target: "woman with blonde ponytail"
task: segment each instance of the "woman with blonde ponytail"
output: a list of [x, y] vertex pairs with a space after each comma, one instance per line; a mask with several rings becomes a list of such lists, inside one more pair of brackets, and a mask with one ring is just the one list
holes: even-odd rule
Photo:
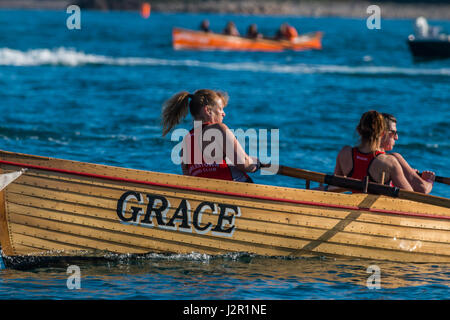
[[[162, 116], [163, 136], [166, 135], [190, 113], [194, 121], [194, 128], [185, 136], [181, 153], [183, 174], [193, 176], [245, 182], [253, 182], [246, 172], [256, 172], [261, 166], [259, 160], [248, 156], [231, 131], [223, 122], [225, 115], [224, 109], [228, 102], [228, 95], [222, 92], [206, 89], [196, 90], [193, 94], [185, 91], [179, 92], [166, 101], [163, 107]], [[209, 150], [219, 150], [218, 154], [209, 152]], [[213, 136], [213, 139], [204, 138]]]
[[386, 133], [386, 127], [383, 115], [373, 110], [363, 114], [356, 129], [360, 137], [360, 141], [359, 145], [354, 147], [348, 146], [344, 146], [337, 156], [335, 171], [336, 175], [344, 176], [361, 180], [368, 176], [370, 181], [385, 184], [389, 184], [406, 190], [413, 191], [411, 186], [404, 174], [401, 166], [396, 158], [391, 156], [387, 156], [380, 146], [382, 138]]
[[189, 99], [190, 94], [184, 91], [176, 94], [167, 101], [165, 103], [162, 113], [163, 132], [163, 136], [166, 136], [168, 132], [185, 118], [188, 113], [188, 109]]

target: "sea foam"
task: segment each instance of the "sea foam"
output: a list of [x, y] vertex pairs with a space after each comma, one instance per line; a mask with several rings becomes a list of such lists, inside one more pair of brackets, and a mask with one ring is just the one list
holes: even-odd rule
[[228, 62], [226, 63], [184, 59], [184, 60], [152, 58], [146, 57], [113, 57], [95, 54], [90, 54], [70, 48], [62, 47], [54, 49], [33, 49], [26, 51], [17, 50], [9, 48], [0, 48], [0, 65], [5, 66], [21, 66], [25, 67], [34, 66], [56, 65], [74, 67], [88, 65], [137, 66], [178, 66], [198, 68], [204, 68], [228, 71], [237, 71], [258, 72], [288, 74], [333, 74], [356, 75], [380, 75], [421, 76], [437, 76], [450, 77], [450, 68], [412, 68], [389, 66], [359, 66], [337, 65], [315, 64], [290, 64], [259, 62]]

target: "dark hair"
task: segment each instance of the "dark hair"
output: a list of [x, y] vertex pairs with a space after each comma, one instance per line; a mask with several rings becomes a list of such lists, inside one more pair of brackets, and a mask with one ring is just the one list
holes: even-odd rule
[[382, 113], [382, 115], [385, 121], [386, 129], [390, 128], [389, 127], [389, 125], [392, 121], [392, 123], [397, 123], [397, 119], [391, 114], [386, 113]]
[[379, 139], [384, 131], [386, 130], [386, 126], [384, 118], [380, 113], [374, 110], [370, 110], [372, 111], [365, 112], [362, 116], [358, 125], [356, 129], [359, 134], [361, 138], [361, 143], [368, 143], [373, 151], [377, 148], [379, 143]]
[[191, 94], [186, 91], [179, 92], [166, 101], [163, 107], [162, 114], [163, 136], [164, 136], [174, 128], [180, 121], [186, 117], [188, 110], [194, 118], [200, 113], [202, 107], [207, 106], [213, 107], [217, 105], [217, 98], [223, 101], [224, 108], [228, 102], [228, 97], [227, 93], [205, 89], [200, 89]]

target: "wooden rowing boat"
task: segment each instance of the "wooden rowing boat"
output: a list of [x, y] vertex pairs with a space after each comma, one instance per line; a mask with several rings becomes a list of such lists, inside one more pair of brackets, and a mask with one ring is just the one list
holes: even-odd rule
[[372, 194], [346, 194], [235, 182], [137, 170], [0, 151], [0, 171], [4, 174], [15, 172], [23, 168], [27, 170], [0, 192], [0, 237], [3, 254], [7, 257], [30, 256], [75, 256], [87, 252], [93, 255], [106, 252], [130, 254], [163, 253], [188, 253], [195, 252], [213, 255], [234, 252], [245, 252], [267, 256], [323, 256], [372, 259], [407, 262], [450, 262], [450, 207], [422, 203]]
[[317, 32], [301, 35], [292, 41], [284, 40], [258, 39], [249, 39], [249, 38], [197, 31], [178, 28], [174, 28], [172, 32], [172, 41], [174, 50], [220, 50], [243, 51], [259, 51], [274, 52], [288, 50], [300, 51], [313, 49], [318, 50], [322, 49], [321, 38], [322, 40], [322, 32]]

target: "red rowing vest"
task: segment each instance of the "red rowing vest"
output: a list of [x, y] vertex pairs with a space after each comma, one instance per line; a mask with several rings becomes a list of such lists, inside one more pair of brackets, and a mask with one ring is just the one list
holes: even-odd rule
[[386, 152], [378, 151], [370, 153], [361, 153], [356, 147], [352, 147], [352, 157], [353, 165], [348, 177], [356, 179], [363, 180], [367, 176], [369, 176], [369, 181], [376, 182], [371, 176], [369, 172], [370, 166], [373, 160], [379, 155]]
[[[244, 172], [241, 171], [229, 166], [226, 162], [224, 156], [222, 157], [222, 161], [219, 163], [214, 162], [209, 164], [205, 161], [201, 147], [195, 142], [194, 137], [194, 127], [185, 138], [187, 141], [187, 146], [190, 150], [190, 163], [187, 164], [188, 168], [188, 174], [192, 176], [217, 179], [226, 180], [248, 182], [252, 182], [251, 178]], [[201, 154], [201, 163], [195, 163], [195, 153], [198, 152]], [[205, 127], [212, 123], [202, 123], [202, 134]]]

